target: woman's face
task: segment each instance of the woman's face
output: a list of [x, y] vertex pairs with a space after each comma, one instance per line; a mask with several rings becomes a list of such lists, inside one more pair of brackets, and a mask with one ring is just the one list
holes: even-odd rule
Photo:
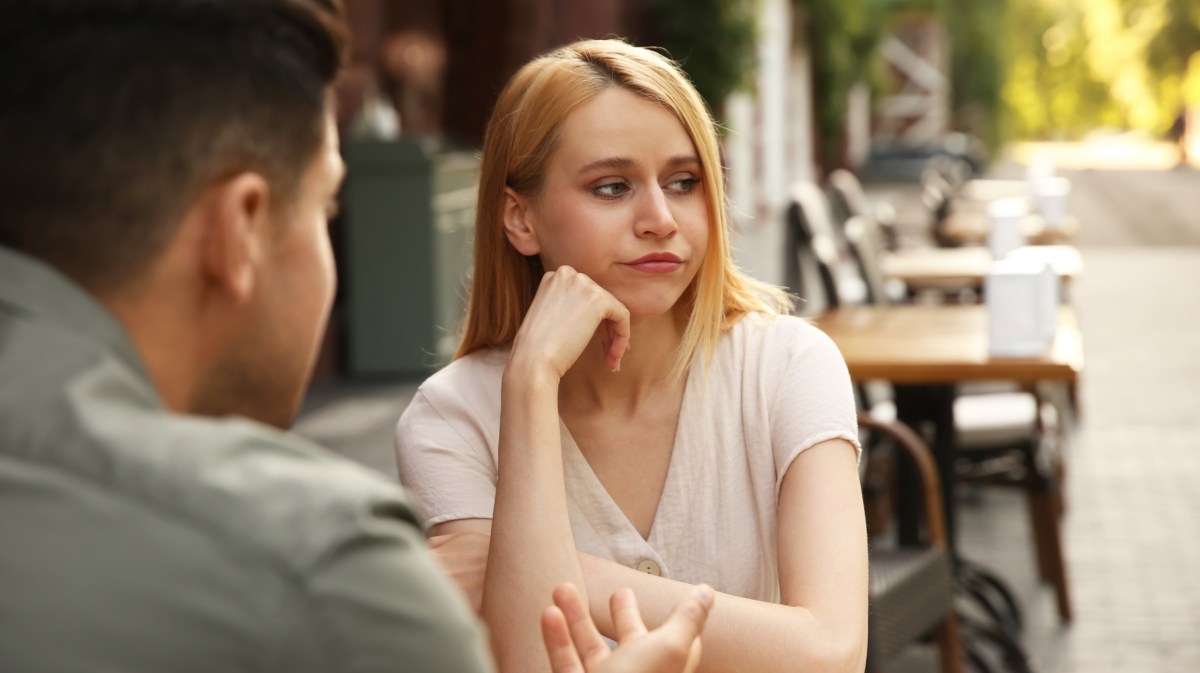
[[573, 111], [562, 124], [560, 147], [550, 162], [541, 192], [527, 200], [514, 194], [518, 212], [530, 234], [524, 241], [509, 237], [523, 254], [538, 254], [547, 271], [566, 264], [587, 275], [625, 304], [633, 316], [658, 315], [670, 310], [696, 276], [708, 246], [709, 218], [700, 159], [684, 127], [669, 110], [625, 89], [612, 86]]

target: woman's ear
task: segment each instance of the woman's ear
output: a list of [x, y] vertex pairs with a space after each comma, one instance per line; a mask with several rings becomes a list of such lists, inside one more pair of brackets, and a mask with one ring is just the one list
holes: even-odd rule
[[540, 248], [535, 231], [532, 225], [529, 199], [510, 188], [506, 188], [503, 210], [503, 221], [506, 236], [515, 249], [523, 255], [532, 256], [539, 254]]

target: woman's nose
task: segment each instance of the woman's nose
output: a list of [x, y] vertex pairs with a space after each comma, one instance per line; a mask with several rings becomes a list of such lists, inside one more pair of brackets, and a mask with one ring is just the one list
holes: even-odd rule
[[661, 186], [653, 185], [650, 189], [644, 190], [641, 206], [638, 211], [638, 218], [636, 224], [636, 232], [638, 236], [666, 237], [674, 234], [677, 229], [677, 224], [668, 202], [666, 194]]

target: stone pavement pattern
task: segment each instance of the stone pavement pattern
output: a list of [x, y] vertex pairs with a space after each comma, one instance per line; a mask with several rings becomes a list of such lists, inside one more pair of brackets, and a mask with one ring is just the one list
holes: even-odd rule
[[1017, 589], [1027, 613], [1027, 642], [1037, 670], [1046, 673], [1162, 673], [1200, 670], [1200, 248], [1089, 248], [1084, 251], [1086, 274], [1074, 296], [1085, 337], [1086, 362], [1081, 394], [1083, 419], [1069, 446], [1065, 545], [1076, 619], [1068, 628], [1059, 626], [1051, 589], [1037, 584], [1024, 501], [1018, 493], [987, 493], [960, 503], [960, 529], [963, 554], [992, 566]]
[[[1026, 611], [1025, 641], [1040, 673], [1190, 673], [1200, 670], [1200, 171], [1111, 169], [1062, 171], [1075, 182], [1071, 205], [1084, 223], [1079, 240], [1087, 271], [1073, 291], [1084, 334], [1087, 360], [1081, 390], [1083, 417], [1070, 446], [1065, 535], [1076, 617], [1071, 626], [1058, 625], [1051, 588], [1038, 585], [1024, 501], [1019, 494], [988, 490], [961, 500], [960, 531], [963, 554], [993, 568], [1015, 588]], [[395, 476], [390, 444], [393, 425], [415, 390], [413, 381], [373, 386], [331, 386], [314, 392], [296, 429], [357, 461]], [[913, 214], [911, 189], [886, 190], [903, 216]], [[1019, 178], [1021, 167], [1010, 163], [997, 166], [997, 175]]]

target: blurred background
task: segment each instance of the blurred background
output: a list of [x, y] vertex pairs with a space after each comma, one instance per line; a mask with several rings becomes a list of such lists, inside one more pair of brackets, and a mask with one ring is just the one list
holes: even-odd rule
[[[347, 216], [337, 227], [344, 286], [317, 378], [419, 375], [444, 359], [461, 310], [461, 286], [440, 288], [431, 279], [458, 284], [469, 260], [461, 257], [471, 224], [475, 158], [495, 95], [515, 70], [539, 53], [579, 38], [622, 36], [637, 44], [661, 46], [682, 63], [722, 125], [740, 262], [765, 279], [783, 283], [783, 220], [789, 185], [798, 179], [820, 181], [835, 168], [850, 168], [867, 183], [917, 184], [929, 158], [942, 153], [965, 158], [978, 175], [1045, 154], [1061, 169], [1164, 169], [1181, 164], [1181, 149], [1196, 142], [1185, 133], [1187, 117], [1200, 107], [1200, 0], [346, 0], [354, 36], [352, 62], [338, 82], [339, 120], [353, 177], [346, 193]], [[429, 298], [419, 315], [430, 318], [429, 333], [413, 342], [427, 357], [406, 364], [377, 362], [357, 313], [381, 311], [373, 320], [401, 322], [395, 284], [385, 305], [357, 295], [382, 278], [375, 262], [404, 267], [404, 290]], [[376, 231], [402, 214], [411, 240], [375, 241]], [[368, 194], [380, 172], [409, 177], [402, 184], [383, 176], [384, 193]], [[413, 264], [402, 264], [388, 244], [413, 249]]]
[[[1200, 150], [1200, 0], [346, 0], [354, 38], [352, 61], [337, 83], [338, 113], [348, 171], [340, 217], [332, 226], [341, 284], [314, 381], [297, 430], [372, 468], [395, 476], [390, 433], [418, 384], [452, 355], [469, 272], [479, 145], [495, 96], [511, 74], [538, 53], [581, 38], [622, 36], [639, 45], [663, 47], [681, 63], [719, 120], [728, 174], [732, 237], [739, 266], [801, 295], [801, 311], [821, 323], [830, 295], [810, 279], [822, 260], [811, 260], [812, 211], [798, 215], [797, 184], [832, 190], [831, 174], [844, 168], [863, 189], [866, 216], [886, 234], [879, 256], [946, 248], [966, 252], [989, 241], [956, 239], [954, 225], [991, 191], [1020, 196], [1035, 213], [1038, 179], [1065, 178], [1068, 225], [1050, 227], [1047, 241], [1078, 259], [1062, 298], [1078, 321], [1084, 346], [1071, 418], [1059, 420], [1064, 456], [1053, 472], [1074, 618], [1065, 620], [1029, 533], [1040, 525], [1024, 493], [961, 484], [946, 507], [956, 510], [959, 553], [991, 564], [1022, 614], [1003, 629], [1021, 652], [980, 641], [968, 671], [1195, 671], [1200, 664], [1200, 264], [1200, 174], [1192, 168]], [[982, 281], [934, 296], [888, 279], [899, 302], [981, 302]], [[936, 656], [880, 664], [881, 670], [936, 670]], [[825, 203], [839, 249], [851, 257], [843, 229], [847, 214]]]

